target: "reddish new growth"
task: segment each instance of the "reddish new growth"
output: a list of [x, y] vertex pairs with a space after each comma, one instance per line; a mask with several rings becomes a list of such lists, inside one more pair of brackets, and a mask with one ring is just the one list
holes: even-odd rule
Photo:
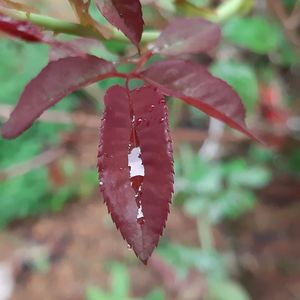
[[[173, 190], [173, 168], [172, 145], [169, 131], [167, 106], [164, 97], [167, 95], [176, 97], [249, 136], [255, 138], [246, 126], [244, 107], [239, 97], [226, 82], [212, 76], [203, 66], [191, 61], [182, 60], [173, 56], [209, 51], [217, 45], [220, 39], [220, 31], [217, 25], [201, 19], [178, 19], [165, 28], [158, 39], [144, 51], [134, 70], [128, 74], [118, 73], [112, 63], [86, 53], [86, 47], [82, 47], [82, 41], [62, 42], [45, 35], [42, 29], [28, 22], [14, 20], [7, 16], [0, 15], [0, 30], [9, 35], [31, 42], [47, 43], [52, 49], [50, 62], [26, 87], [9, 119], [1, 129], [2, 136], [9, 139], [15, 138], [31, 126], [45, 110], [54, 105], [65, 96], [87, 85], [109, 77], [121, 77], [126, 79], [126, 87], [112, 86], [105, 95], [105, 110], [102, 117], [98, 160], [98, 167], [100, 178], [100, 189], [112, 218], [123, 237], [141, 260], [146, 263], [157, 244], [165, 226]], [[96, 0], [97, 6], [108, 21], [119, 29], [138, 47], [143, 32], [143, 22], [141, 6], [138, 0], [119, 1], [115, 0]], [[71, 0], [82, 23], [93, 27], [100, 33], [104, 28], [92, 20], [88, 13], [89, 1]], [[155, 53], [172, 57], [155, 63], [146, 68], [144, 66], [148, 59]], [[129, 90], [128, 82], [133, 79], [142, 79], [145, 85], [139, 89]]]

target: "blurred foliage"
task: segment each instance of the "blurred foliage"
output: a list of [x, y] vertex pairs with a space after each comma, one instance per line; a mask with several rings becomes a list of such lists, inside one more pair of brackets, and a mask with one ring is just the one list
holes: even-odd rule
[[277, 48], [279, 44], [279, 36], [280, 28], [277, 23], [274, 22], [263, 17], [255, 16], [257, 17], [241, 18], [234, 18], [229, 21], [224, 25], [223, 30], [223, 36], [235, 44], [246, 48], [256, 53], [261, 54], [265, 54]]
[[[294, 172], [300, 176], [300, 151], [296, 148], [289, 149], [287, 154], [276, 153], [271, 149], [252, 145], [249, 152], [242, 157], [236, 157], [222, 161], [205, 161], [189, 147], [183, 146], [175, 160], [175, 204], [179, 205], [187, 215], [196, 221], [201, 246], [183, 246], [162, 240], [157, 252], [183, 277], [191, 270], [195, 269], [206, 276], [208, 283], [208, 295], [206, 300], [246, 300], [250, 299], [243, 287], [232, 279], [228, 265], [228, 254], [217, 252], [210, 232], [213, 226], [225, 220], [238, 219], [255, 207], [256, 199], [255, 191], [265, 186], [271, 179], [270, 168], [275, 175]], [[243, 101], [250, 116], [256, 116], [262, 101], [260, 90], [261, 83], [270, 82], [279, 76], [283, 80], [287, 70], [294, 69], [299, 62], [296, 52], [286, 37], [280, 23], [260, 9], [244, 17], [251, 9], [255, 1], [245, 0], [236, 12], [231, 15], [227, 1], [191, 0], [182, 1], [168, 0], [159, 0], [155, 2], [159, 9], [144, 8], [145, 19], [150, 18], [155, 28], [159, 28], [157, 19], [179, 16], [200, 16], [220, 21], [220, 10], [222, 18], [222, 30], [224, 38], [217, 52], [210, 55], [214, 59], [210, 66], [213, 73], [232, 85]], [[68, 184], [62, 187], [55, 187], [49, 180], [49, 175], [46, 167], [31, 171], [25, 175], [0, 182], [0, 228], [15, 219], [50, 211], [55, 212], [59, 211], [69, 199], [77, 196], [88, 197], [97, 183], [97, 173], [93, 170], [84, 171], [72, 184], [72, 177], [76, 169], [73, 161], [66, 159], [59, 163]], [[47, 46], [22, 43], [1, 38], [0, 43], [0, 102], [13, 105], [17, 100], [26, 83], [47, 63], [48, 51]], [[73, 129], [69, 127], [52, 124], [37, 123], [14, 142], [0, 139], [0, 170], [6, 168], [34, 157], [49, 147], [60, 143], [60, 132]], [[110, 267], [111, 288], [107, 292], [95, 285], [89, 285], [86, 290], [86, 300], [138, 300], [130, 295], [131, 281], [126, 267], [119, 263], [112, 263]], [[125, 42], [110, 40], [103, 43], [105, 47], [94, 50], [94, 54], [111, 61], [115, 61], [133, 47]], [[184, 105], [180, 102], [170, 101], [170, 123], [176, 126], [184, 116]], [[187, 108], [193, 113], [184, 122], [190, 126], [200, 126], [206, 118], [202, 113], [192, 108]], [[55, 109], [70, 111], [76, 108], [79, 99], [73, 95], [66, 101], [60, 102]], [[124, 80], [117, 78], [102, 80], [98, 85], [103, 91], [115, 84], [124, 84]], [[164, 291], [157, 289], [144, 296], [144, 300], [160, 300], [165, 299]], [[94, 18], [102, 23], [108, 23], [99, 13], [93, 0], [90, 11]], [[283, 0], [289, 11], [293, 10], [297, 0]], [[124, 64], [117, 67], [120, 72], [126, 72], [132, 69], [132, 64]], [[36, 269], [47, 269], [47, 264], [43, 260]], [[219, 11], [212, 3], [223, 3]], [[140, 82], [132, 82], [131, 87], [139, 86]], [[160, 56], [154, 56], [152, 60], [160, 60]]]
[[203, 214], [207, 215], [212, 222], [216, 223], [228, 218], [237, 218], [252, 208], [255, 203], [255, 195], [251, 189], [261, 188], [269, 182], [271, 177], [269, 171], [261, 164], [257, 165], [248, 163], [242, 158], [236, 158], [225, 162], [207, 161], [203, 160], [188, 147], [186, 146], [181, 149], [179, 156], [175, 160], [175, 171], [176, 175], [175, 186], [175, 200], [183, 203], [185, 211], [193, 217]]
[[235, 90], [240, 96], [244, 103], [246, 107], [247, 112], [253, 112], [257, 104], [258, 98], [259, 97], [258, 84], [255, 72], [253, 68], [250, 64], [233, 60], [228, 61], [218, 61], [214, 63], [211, 69], [213, 74], [218, 77], [228, 82]]
[[[88, 185], [85, 172], [82, 175], [82, 187], [75, 183], [60, 187], [56, 187], [52, 184], [46, 167], [33, 170], [22, 176], [19, 176], [0, 182], [1, 197], [0, 200], [0, 228], [15, 219], [47, 212], [48, 211], [58, 211], [63, 207], [64, 203], [79, 192], [79, 189], [84, 188]], [[12, 41], [5, 39], [1, 39], [0, 44], [0, 80], [1, 84], [0, 95], [0, 102], [7, 104], [15, 104], [26, 83], [36, 75], [46, 64], [48, 60], [48, 50], [46, 46], [34, 44], [28, 44], [17, 41]], [[7, 141], [0, 138], [0, 169], [3, 170], [19, 163], [30, 160], [51, 146], [60, 144], [60, 132], [71, 130], [70, 126], [51, 124], [35, 123], [32, 128], [17, 139], [13, 141]], [[67, 100], [59, 103], [55, 108], [61, 110], [70, 110], [76, 107], [77, 99], [75, 96], [69, 96]], [[67, 172], [65, 161], [61, 166], [62, 171], [67, 178], [73, 176]], [[95, 178], [91, 183], [93, 186], [97, 181], [97, 177], [95, 173]]]
[[[86, 300], [121, 300], [119, 299], [126, 300], [139, 300], [139, 298], [134, 298], [130, 296], [130, 278], [128, 272], [128, 270], [126, 266], [120, 263], [115, 262], [110, 265], [110, 270], [111, 288], [109, 292], [106, 292], [99, 288], [94, 285], [89, 285], [86, 290]], [[155, 289], [152, 291], [143, 298], [143, 300], [164, 300], [165, 298], [163, 291], [159, 289]]]
[[224, 300], [237, 299], [246, 300], [250, 299], [243, 287], [237, 282], [231, 280], [227, 264], [228, 257], [215, 249], [212, 233], [213, 224], [229, 219], [237, 219], [254, 207], [256, 199], [254, 190], [264, 187], [271, 179], [271, 174], [262, 160], [256, 163], [256, 156], [252, 155], [252, 162], [241, 158], [237, 158], [223, 161], [205, 161], [187, 145], [181, 147], [179, 154], [175, 159], [175, 203], [182, 206], [187, 215], [196, 220], [201, 247], [190, 247], [169, 243], [161, 243], [158, 251], [176, 270], [182, 276], [186, 276], [189, 270], [195, 269], [204, 274], [208, 282], [208, 293], [207, 300]]

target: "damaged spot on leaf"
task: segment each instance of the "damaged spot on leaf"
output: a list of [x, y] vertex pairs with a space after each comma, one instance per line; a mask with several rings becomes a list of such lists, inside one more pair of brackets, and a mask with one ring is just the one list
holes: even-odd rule
[[[103, 196], [113, 220], [123, 237], [145, 264], [156, 246], [164, 228], [169, 210], [169, 205], [173, 191], [173, 163], [171, 141], [169, 133], [167, 108], [161, 96], [154, 88], [148, 87], [129, 91], [119, 86], [114, 86], [108, 90], [105, 99], [105, 111], [102, 119], [100, 139], [98, 168], [102, 184]], [[138, 122], [141, 118], [143, 122]]]

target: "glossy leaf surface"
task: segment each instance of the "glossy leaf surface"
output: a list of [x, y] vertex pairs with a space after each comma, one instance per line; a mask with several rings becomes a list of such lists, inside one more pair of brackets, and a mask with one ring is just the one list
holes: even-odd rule
[[35, 120], [47, 109], [54, 105], [64, 97], [73, 92], [87, 85], [102, 79], [112, 76], [115, 70], [111, 63], [93, 56], [89, 55], [83, 57], [70, 57], [51, 62], [27, 85], [17, 105], [11, 114], [9, 120], [6, 122], [1, 130], [3, 138], [14, 138], [30, 127]]
[[250, 137], [256, 139], [256, 138], [247, 128], [245, 122], [245, 112], [244, 107], [238, 95], [226, 82], [211, 75], [205, 68], [198, 64], [188, 61], [177, 59], [173, 59], [155, 63], [148, 69], [141, 73], [141, 77], [150, 84], [156, 87], [166, 95], [176, 97], [197, 108], [209, 115], [244, 133]]
[[176, 55], [196, 53], [204, 52], [216, 47], [220, 40], [221, 34], [219, 26], [206, 20], [198, 18], [192, 19], [178, 19], [173, 22], [163, 30], [160, 36], [157, 40], [152, 46], [153, 52], [158, 53], [165, 55]]
[[141, 226], [144, 249], [143, 257], [149, 257], [156, 246], [165, 226], [169, 210], [169, 205], [173, 191], [173, 156], [171, 139], [169, 131], [167, 107], [163, 96], [151, 87], [142, 87], [144, 88], [134, 90], [131, 94], [131, 98], [136, 122], [136, 131], [141, 151], [141, 158], [144, 166], [145, 172], [142, 188], [137, 200], [141, 205], [145, 223]]
[[[163, 97], [152, 88], [146, 87], [127, 93], [126, 89], [119, 86], [114, 86], [108, 90], [105, 99], [106, 108], [102, 120], [99, 151], [99, 172], [101, 180], [100, 187], [112, 218], [123, 237], [142, 261], [146, 263], [157, 244], [164, 227], [169, 210], [169, 204], [173, 190], [173, 166], [171, 140], [169, 135], [167, 109]], [[128, 156], [128, 152], [132, 129], [136, 131], [145, 173], [140, 191], [136, 193], [131, 183]], [[134, 113], [135, 122], [131, 122]]]
[[105, 18], [113, 25], [122, 31], [132, 42], [134, 45], [138, 46], [142, 35], [144, 22], [143, 21], [141, 5], [139, 0], [96, 0], [97, 6]]

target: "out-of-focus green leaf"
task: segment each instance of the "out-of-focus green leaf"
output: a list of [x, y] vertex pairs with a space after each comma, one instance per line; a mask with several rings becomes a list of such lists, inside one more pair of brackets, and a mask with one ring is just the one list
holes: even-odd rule
[[[201, 6], [199, 2], [196, 4], [190, 1], [178, 1], [180, 2], [176, 4], [176, 9], [178, 14], [183, 15], [186, 17], [202, 17], [206, 18], [208, 17], [215, 16], [215, 14], [214, 10], [204, 6], [205, 3], [204, 3]], [[204, 2], [206, 2], [205, 1], [201, 1]]]
[[230, 20], [224, 25], [223, 30], [223, 36], [232, 42], [240, 46], [248, 49], [259, 54], [266, 54], [271, 51], [275, 50], [278, 47], [280, 40], [278, 25], [272, 22], [265, 18], [256, 16], [258, 17], [246, 18], [235, 18]]
[[258, 85], [255, 72], [251, 66], [245, 63], [234, 61], [219, 61], [213, 65], [211, 69], [213, 74], [222, 79], [228, 82], [240, 96], [244, 103], [247, 111], [253, 111], [257, 103], [258, 97]]
[[231, 219], [235, 219], [239, 217], [244, 213], [250, 210], [254, 205], [256, 201], [255, 195], [251, 192], [243, 189], [232, 189], [232, 188], [225, 191], [214, 201], [210, 207], [209, 214], [210, 219], [214, 222], [218, 223], [226, 218]]
[[[14, 219], [40, 214], [53, 210], [57, 211], [67, 201], [74, 191], [74, 186], [61, 189], [55, 189], [55, 195], [53, 189], [49, 181], [46, 167], [29, 171], [26, 175], [19, 176], [0, 182], [1, 197], [0, 198], [0, 226], [4, 226]], [[27, 44], [23, 42], [0, 39], [0, 80], [1, 84], [0, 95], [0, 103], [15, 104], [20, 94], [25, 86], [46, 64], [48, 60], [48, 51], [46, 46], [35, 44]], [[0, 138], [0, 169], [3, 170], [17, 164], [30, 160], [41, 153], [46, 147], [50, 147], [60, 142], [60, 130], [69, 130], [71, 126], [65, 126], [54, 124], [48, 124], [37, 122], [27, 131], [21, 136], [15, 140], [9, 141]], [[70, 96], [59, 104], [53, 109], [70, 110], [76, 105], [76, 97]]]
[[111, 277], [112, 285], [111, 283], [112, 298], [116, 300], [121, 299], [128, 299], [129, 292], [130, 286], [130, 281], [128, 272], [125, 266], [121, 264], [117, 263], [113, 263], [111, 266]]
[[209, 278], [216, 279], [221, 279], [225, 277], [226, 273], [223, 260], [221, 256], [217, 252], [211, 251], [204, 251], [200, 249], [196, 248], [186, 247], [181, 245], [171, 244], [169, 243], [164, 245], [163, 244], [159, 246], [158, 251], [160, 255], [164, 257], [169, 264], [176, 269], [179, 275], [184, 276], [190, 268], [195, 268], [201, 272], [206, 273]]
[[280, 64], [284, 66], [291, 66], [297, 64], [299, 64], [299, 58], [296, 52], [292, 47], [289, 41], [288, 42], [284, 34], [281, 29], [279, 48], [278, 49], [277, 59], [278, 59]]
[[209, 283], [209, 295], [208, 299], [211, 300], [250, 300], [250, 298], [246, 291], [242, 286], [235, 282], [231, 281], [214, 281]]
[[100, 289], [94, 286], [88, 286], [86, 290], [86, 300], [112, 300], [112, 298], [108, 295], [105, 293]]
[[143, 299], [146, 300], [164, 300], [165, 298], [165, 294], [163, 290], [159, 289], [156, 289], [152, 291]]

